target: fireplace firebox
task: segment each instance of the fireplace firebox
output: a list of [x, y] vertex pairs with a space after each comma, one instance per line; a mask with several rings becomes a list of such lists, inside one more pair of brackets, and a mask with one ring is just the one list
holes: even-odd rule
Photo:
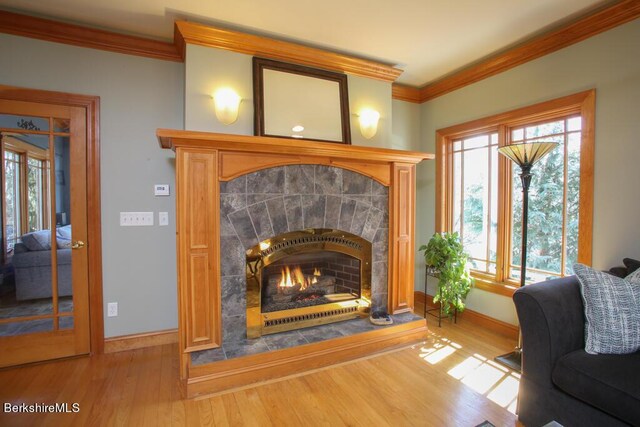
[[360, 237], [344, 231], [329, 229], [309, 229], [285, 233], [263, 241], [246, 252], [247, 298], [247, 338], [256, 338], [263, 335], [350, 319], [367, 314], [370, 308], [371, 284], [371, 243]]

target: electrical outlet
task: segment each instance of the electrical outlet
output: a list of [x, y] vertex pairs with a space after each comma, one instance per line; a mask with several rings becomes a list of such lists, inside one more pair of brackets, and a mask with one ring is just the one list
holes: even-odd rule
[[154, 212], [120, 212], [120, 226], [154, 226]]
[[118, 315], [118, 303], [116, 302], [110, 302], [107, 307], [108, 311], [107, 316], [110, 317], [117, 317]]

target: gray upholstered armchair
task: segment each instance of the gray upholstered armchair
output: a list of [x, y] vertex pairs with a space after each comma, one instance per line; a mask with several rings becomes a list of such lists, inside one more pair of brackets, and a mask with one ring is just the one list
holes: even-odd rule
[[593, 355], [585, 352], [584, 311], [579, 282], [575, 276], [525, 286], [518, 290], [513, 297], [516, 307], [523, 337], [523, 369], [520, 384], [518, 411], [519, 420], [529, 427], [542, 426], [553, 420], [565, 426], [597, 426], [640, 425], [640, 352], [627, 355]]

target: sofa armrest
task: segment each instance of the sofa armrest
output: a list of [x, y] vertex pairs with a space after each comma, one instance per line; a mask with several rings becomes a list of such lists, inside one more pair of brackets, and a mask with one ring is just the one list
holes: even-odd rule
[[523, 342], [523, 350], [522, 373], [529, 381], [535, 382], [542, 386], [552, 387], [551, 375], [556, 362], [561, 356], [584, 347], [584, 309], [578, 279], [574, 276], [529, 285], [517, 290], [513, 297], [519, 319]]

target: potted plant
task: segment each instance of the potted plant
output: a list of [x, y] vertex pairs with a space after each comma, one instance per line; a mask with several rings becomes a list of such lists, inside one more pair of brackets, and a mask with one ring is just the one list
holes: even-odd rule
[[435, 303], [439, 302], [443, 313], [450, 317], [454, 310], [463, 311], [465, 306], [464, 301], [474, 282], [469, 272], [468, 263], [469, 257], [465, 252], [457, 232], [453, 233], [445, 232], [443, 233], [435, 233], [426, 245], [422, 245], [419, 250], [424, 252], [425, 261], [428, 269], [439, 279], [438, 290], [433, 300]]

